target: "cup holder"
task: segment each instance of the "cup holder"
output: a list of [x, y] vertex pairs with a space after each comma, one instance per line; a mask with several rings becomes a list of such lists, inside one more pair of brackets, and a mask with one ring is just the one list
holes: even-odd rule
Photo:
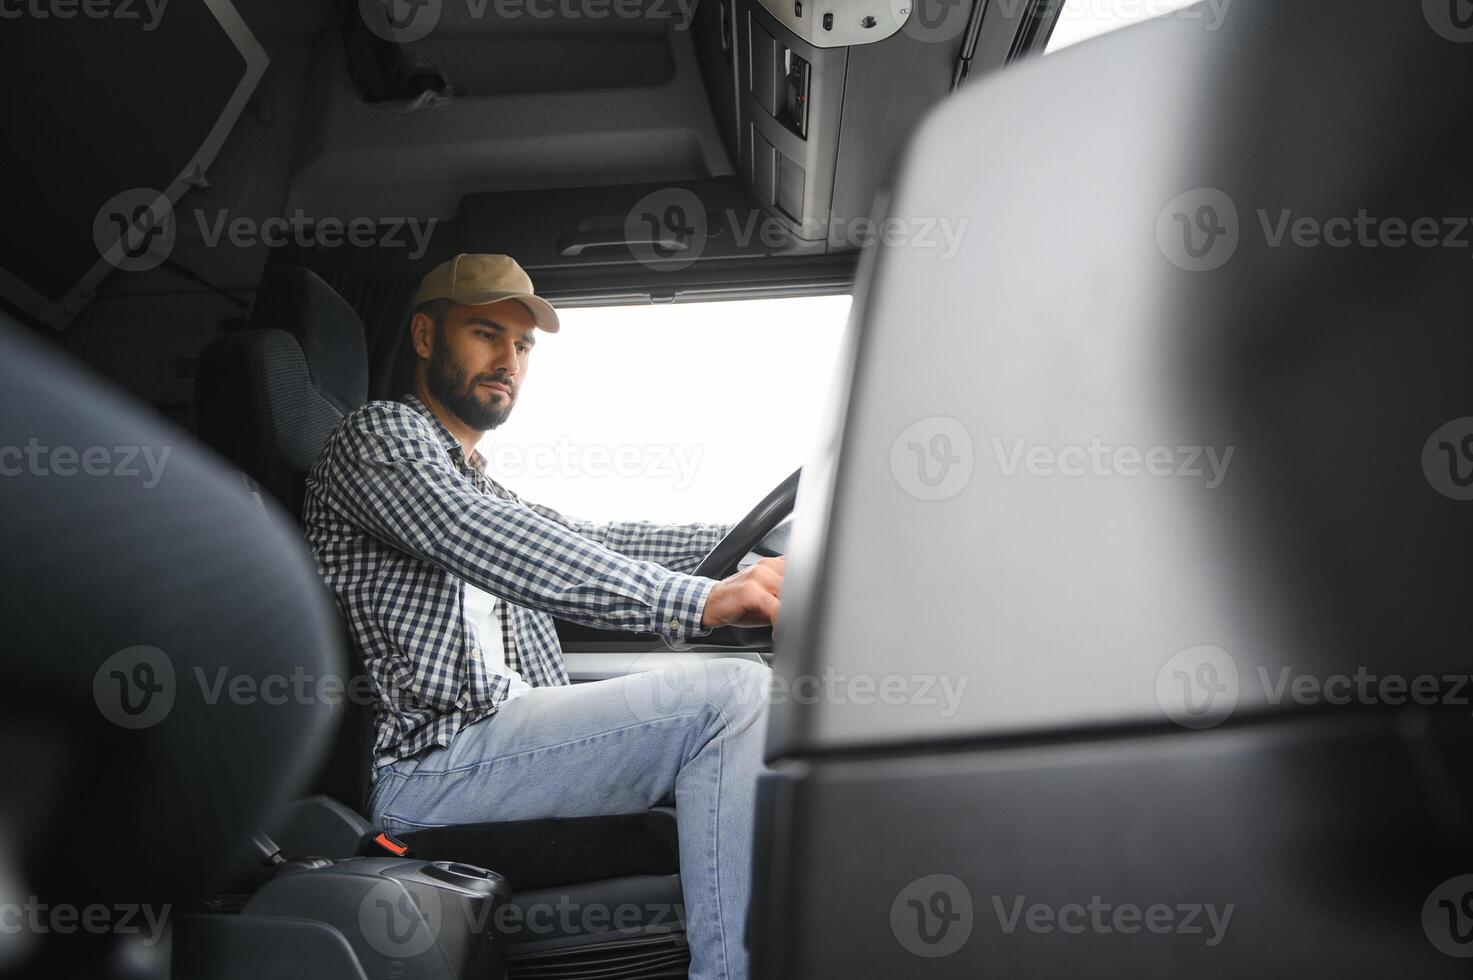
[[484, 868], [457, 862], [439, 861], [431, 863], [424, 868], [424, 873], [429, 876], [451, 884], [466, 886], [473, 882], [478, 884], [499, 881], [500, 876]]

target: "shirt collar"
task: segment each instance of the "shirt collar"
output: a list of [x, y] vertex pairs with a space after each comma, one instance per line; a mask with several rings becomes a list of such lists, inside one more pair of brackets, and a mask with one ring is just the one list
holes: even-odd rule
[[485, 476], [486, 462], [480, 453], [474, 450], [467, 456], [464, 452], [462, 445], [434, 413], [413, 393], [402, 396], [401, 401], [426, 419], [435, 431], [441, 442], [452, 458], [481, 475]]

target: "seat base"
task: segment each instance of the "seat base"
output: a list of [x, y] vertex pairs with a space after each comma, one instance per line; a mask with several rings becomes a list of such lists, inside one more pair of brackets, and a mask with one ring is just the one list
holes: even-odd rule
[[507, 980], [602, 980], [672, 978], [686, 978], [690, 962], [681, 885], [677, 874], [626, 878], [517, 893], [503, 910], [499, 931], [507, 940]]
[[675, 814], [672, 809], [658, 808], [642, 813], [607, 816], [529, 820], [438, 827], [397, 835], [419, 859], [458, 861], [497, 871], [519, 892], [639, 876], [677, 875], [680, 868]]

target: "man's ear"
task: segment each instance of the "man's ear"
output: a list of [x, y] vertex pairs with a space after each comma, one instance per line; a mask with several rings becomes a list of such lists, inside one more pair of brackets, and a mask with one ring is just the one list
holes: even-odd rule
[[435, 321], [425, 313], [415, 313], [411, 321], [411, 335], [413, 346], [418, 356], [422, 359], [429, 360], [433, 348], [433, 335], [435, 331]]

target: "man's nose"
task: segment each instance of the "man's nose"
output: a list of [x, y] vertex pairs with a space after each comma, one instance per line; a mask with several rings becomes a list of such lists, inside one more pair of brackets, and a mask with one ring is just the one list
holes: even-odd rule
[[514, 378], [517, 374], [519, 365], [514, 343], [507, 345], [497, 345], [491, 366], [492, 373], [504, 374], [509, 377]]

